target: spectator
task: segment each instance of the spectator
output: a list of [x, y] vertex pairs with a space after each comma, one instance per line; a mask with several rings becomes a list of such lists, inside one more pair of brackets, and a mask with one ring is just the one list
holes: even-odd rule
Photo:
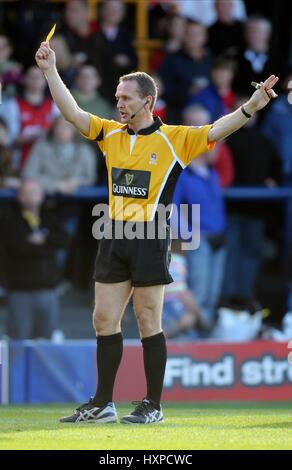
[[189, 100], [189, 104], [200, 104], [208, 110], [210, 114], [212, 122], [218, 119], [223, 115], [229, 113], [233, 107], [235, 98], [235, 94], [232, 90], [232, 85], [234, 77], [235, 68], [235, 64], [229, 60], [222, 58], [218, 58], [213, 64], [211, 72], [211, 82], [209, 86], [198, 92], [191, 95]]
[[[189, 207], [188, 211], [190, 215], [192, 205], [196, 204], [200, 205], [200, 245], [198, 249], [187, 251], [188, 275], [189, 286], [198, 303], [201, 313], [201, 326], [209, 332], [212, 328], [215, 320], [216, 306], [219, 301], [225, 269], [226, 251], [225, 242], [226, 218], [223, 198], [219, 183], [218, 175], [210, 163], [209, 154], [203, 154], [193, 160], [180, 176], [174, 194], [174, 202], [178, 208], [181, 204], [185, 204]], [[203, 119], [207, 122], [209, 117], [206, 111], [204, 117], [198, 109], [196, 122], [193, 116], [193, 125], [202, 125]], [[188, 232], [194, 234], [194, 227], [197, 222], [189, 216], [187, 220]]]
[[16, 60], [22, 64], [26, 68], [33, 62], [35, 51], [40, 41], [44, 39], [44, 34], [51, 28], [54, 21], [56, 6], [55, 2], [32, 0], [27, 0], [23, 1], [1, 2], [4, 6], [3, 10], [0, 14], [4, 20], [3, 29], [7, 32], [12, 43]]
[[6, 122], [0, 117], [0, 188], [17, 188], [19, 185], [18, 171], [13, 167], [13, 158], [11, 146], [9, 144], [8, 131]]
[[277, 98], [277, 103], [273, 103], [271, 107], [267, 113], [263, 122], [262, 129], [263, 133], [271, 140], [277, 149], [282, 161], [282, 169], [284, 180], [284, 184], [291, 186], [292, 184], [292, 131], [291, 133], [292, 125], [292, 108], [291, 103], [287, 96], [287, 89], [292, 91], [292, 72], [290, 72], [283, 83], [283, 89], [281, 95]]
[[50, 128], [54, 119], [59, 113], [58, 109], [51, 98], [45, 96], [46, 81], [42, 73], [37, 66], [30, 66], [25, 73], [24, 78], [24, 89], [21, 97], [11, 99], [3, 103], [0, 109], [0, 115], [5, 117], [8, 126], [10, 141], [19, 149], [14, 159], [18, 159], [18, 166], [21, 170], [25, 164], [34, 142], [46, 133]]
[[78, 104], [81, 108], [90, 113], [97, 114], [106, 119], [112, 119], [114, 112], [114, 110], [108, 103], [99, 93], [99, 89], [101, 85], [102, 81], [97, 69], [92, 65], [88, 63], [81, 66], [80, 67], [76, 76], [74, 89], [72, 93]]
[[250, 85], [251, 81], [262, 82], [266, 76], [279, 72], [278, 58], [271, 56], [270, 49], [270, 41], [272, 33], [272, 25], [270, 21], [263, 17], [259, 16], [252, 16], [247, 21], [244, 28], [245, 38], [245, 50], [237, 57], [238, 63], [237, 73], [235, 81], [235, 90], [240, 94], [244, 94], [249, 95], [250, 91]]
[[[242, 304], [254, 302], [255, 294], [255, 285], [261, 264], [265, 227], [265, 206], [259, 202], [248, 204], [242, 201], [228, 203], [228, 226], [227, 237], [228, 253], [223, 293], [228, 299], [237, 298]], [[280, 180], [280, 161], [274, 146], [259, 130], [256, 126], [256, 117], [254, 116], [249, 121], [246, 126], [227, 139], [228, 144], [233, 156], [235, 173], [234, 186], [253, 187], [266, 187], [275, 186]], [[244, 101], [246, 97], [236, 99], [235, 107], [240, 106]]]
[[89, 13], [88, 2], [85, 0], [70, 0], [65, 4], [64, 19], [64, 24], [61, 29], [61, 33], [65, 38], [70, 50], [74, 57], [74, 64], [82, 64], [90, 57], [92, 48], [94, 49], [94, 53], [98, 54], [99, 51], [95, 49], [93, 43], [95, 40], [97, 28], [96, 24], [90, 22], [89, 17]]
[[65, 194], [71, 194], [80, 187], [94, 185], [96, 177], [96, 160], [94, 152], [87, 143], [78, 142], [75, 128], [60, 115], [54, 122], [52, 129], [52, 135], [44, 139], [38, 141], [34, 146], [24, 169], [23, 177], [38, 180], [46, 193], [51, 194], [58, 192]]
[[[215, 4], [215, 0], [197, 0], [193, 1], [185, 0], [176, 0], [179, 12], [183, 15], [194, 20], [200, 21], [203, 24], [208, 27], [212, 25], [216, 21], [218, 13]], [[246, 16], [245, 5], [243, 0], [233, 0], [232, 10], [232, 14], [233, 18], [240, 21], [244, 20]], [[224, 3], [227, 0], [223, 0]]]
[[173, 240], [172, 245], [172, 258], [170, 266], [170, 272], [174, 282], [165, 288], [165, 293], [162, 318], [164, 331], [167, 338], [181, 340], [193, 340], [198, 338], [198, 334], [195, 330], [195, 326], [198, 324], [200, 316], [199, 309], [192, 293], [189, 289], [187, 283], [187, 264], [186, 259], [181, 249], [179, 240]]
[[[94, 185], [97, 173], [96, 166], [96, 156], [94, 151], [90, 145], [80, 140], [75, 128], [60, 115], [54, 122], [51, 135], [48, 138], [38, 141], [33, 148], [23, 172], [24, 177], [39, 181], [44, 191], [48, 194], [60, 193], [65, 195], [69, 195], [84, 187]], [[77, 235], [79, 222], [82, 212], [81, 204], [75, 201], [67, 201], [64, 203], [60, 202], [58, 208], [63, 227], [70, 238], [71, 243], [67, 250], [63, 249], [58, 251], [57, 255], [59, 267], [63, 269], [64, 277], [67, 277], [66, 269], [68, 260], [72, 260], [72, 246]]]
[[8, 37], [3, 34], [0, 34], [0, 80], [2, 87], [2, 99], [6, 99], [16, 94], [16, 86], [20, 83], [21, 79], [21, 73], [22, 65], [10, 59], [13, 51], [11, 43]]
[[215, 0], [215, 7], [217, 15], [217, 20], [209, 29], [209, 45], [212, 51], [216, 55], [224, 55], [230, 57], [235, 57], [244, 49], [244, 40], [242, 20], [238, 20], [234, 14], [234, 0]]
[[159, 75], [157, 74], [152, 74], [151, 76], [155, 81], [157, 85], [157, 98], [153, 112], [154, 116], [159, 116], [162, 121], [166, 121], [167, 115], [167, 108], [165, 100], [162, 97], [164, 92], [164, 88], [163, 83]]
[[187, 22], [186, 18], [177, 14], [173, 14], [171, 15], [167, 15], [163, 18], [164, 22], [164, 36], [165, 36], [163, 48], [154, 51], [150, 59], [150, 69], [155, 72], [158, 69], [166, 55], [178, 52], [182, 48], [185, 31], [186, 26]]
[[[220, 140], [216, 145], [209, 153], [209, 161], [214, 167], [218, 174], [221, 188], [225, 188], [233, 184], [234, 176], [233, 157], [228, 145]], [[193, 126], [198, 126], [203, 125], [207, 122], [211, 122], [210, 119], [211, 119], [210, 115], [206, 109], [199, 105], [194, 105], [186, 107], [183, 111], [183, 121], [184, 125]]]
[[164, 95], [168, 108], [168, 122], [181, 122], [181, 113], [188, 100], [190, 95], [209, 84], [210, 73], [212, 62], [211, 54], [206, 47], [207, 37], [206, 27], [196, 22], [189, 22], [186, 28], [183, 48], [179, 51], [173, 54], [168, 55], [162, 63], [159, 72], [163, 81], [165, 89]]
[[149, 34], [151, 38], [159, 38], [163, 37], [165, 30], [165, 18], [172, 15], [177, 14], [178, 10], [175, 0], [161, 0], [163, 1], [155, 0], [148, 0], [149, 20], [148, 24], [149, 30]]
[[62, 79], [65, 82], [66, 86], [70, 88], [72, 85], [77, 72], [77, 68], [79, 65], [79, 61], [74, 61], [74, 57], [70, 50], [66, 40], [64, 36], [57, 34], [52, 37], [50, 41], [50, 47], [55, 51], [56, 57], [56, 63]]
[[211, 162], [219, 177], [220, 188], [226, 188], [232, 185], [234, 180], [234, 169], [232, 152], [227, 144], [223, 142], [220, 142], [213, 151], [211, 156]]
[[5, 249], [7, 271], [6, 275], [8, 292], [8, 302], [9, 312], [7, 324], [7, 333], [10, 338], [17, 339], [23, 339], [40, 337], [50, 339], [53, 333], [59, 326], [59, 306], [56, 291], [56, 287], [59, 281], [59, 270], [56, 263], [56, 250], [66, 244], [66, 236], [62, 231], [58, 222], [48, 213], [42, 211], [43, 195], [40, 185], [35, 181], [24, 181], [20, 187], [18, 197], [18, 208], [2, 219], [1, 236], [2, 242]]
[[[99, 72], [94, 66], [89, 63], [86, 63], [80, 67], [75, 80], [75, 89], [73, 89], [72, 93], [80, 107], [88, 112], [104, 117], [102, 118], [110, 119], [114, 119], [115, 108], [110, 106], [110, 104], [100, 95], [99, 91], [102, 81]], [[106, 163], [101, 151], [94, 142], [87, 143], [92, 147], [96, 155], [97, 165], [97, 173], [100, 184], [107, 184], [107, 174]]]
[[[91, 58], [91, 62], [95, 63], [101, 74], [102, 82], [101, 91], [110, 103], [114, 103], [113, 98], [115, 94], [116, 85], [120, 76], [136, 69], [137, 65], [137, 59], [135, 51], [132, 44], [132, 38], [130, 33], [122, 24], [126, 12], [124, 3], [119, 0], [108, 0], [102, 3], [100, 11], [100, 29], [97, 34], [97, 39], [99, 46], [103, 52], [100, 58], [94, 49]], [[103, 60], [104, 64], [103, 69], [99, 68]]]

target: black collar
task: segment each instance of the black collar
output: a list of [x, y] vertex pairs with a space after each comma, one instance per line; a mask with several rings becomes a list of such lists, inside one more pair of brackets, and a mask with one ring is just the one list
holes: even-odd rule
[[[155, 131], [159, 129], [159, 127], [163, 125], [161, 119], [157, 116], [154, 117], [154, 122], [148, 127], [141, 129], [138, 131], [137, 135], [148, 135], [155, 132]], [[131, 135], [134, 135], [135, 133], [132, 129], [127, 126], [126, 125], [124, 129]]]

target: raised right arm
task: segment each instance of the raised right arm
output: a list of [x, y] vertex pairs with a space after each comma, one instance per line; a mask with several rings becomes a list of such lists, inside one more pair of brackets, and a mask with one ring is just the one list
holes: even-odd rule
[[90, 126], [90, 118], [88, 113], [80, 109], [70, 92], [63, 82], [56, 68], [56, 60], [54, 51], [50, 48], [48, 43], [42, 42], [40, 47], [36, 53], [35, 58], [38, 66], [43, 72], [47, 80], [52, 97], [65, 119], [74, 125], [78, 130], [84, 134], [89, 134]]

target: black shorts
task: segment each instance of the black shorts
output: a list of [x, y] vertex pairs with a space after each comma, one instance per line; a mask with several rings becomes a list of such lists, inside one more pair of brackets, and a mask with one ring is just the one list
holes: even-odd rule
[[108, 239], [104, 238], [100, 240], [95, 265], [95, 271], [94, 278], [96, 282], [109, 283], [116, 283], [130, 280], [133, 287], [139, 287], [157, 285], [165, 285], [174, 281], [169, 273], [169, 266], [171, 257], [170, 250], [171, 243], [169, 226], [165, 228], [165, 238], [161, 239], [157, 238], [153, 239], [136, 239], [131, 240], [125, 239]]

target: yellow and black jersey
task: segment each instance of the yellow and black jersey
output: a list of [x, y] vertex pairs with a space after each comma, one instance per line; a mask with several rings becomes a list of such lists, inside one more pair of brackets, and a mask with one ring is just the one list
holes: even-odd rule
[[171, 203], [176, 182], [181, 172], [194, 158], [210, 149], [213, 144], [208, 144], [208, 132], [212, 126], [194, 127], [175, 125], [165, 125], [157, 116], [150, 127], [141, 130], [136, 134], [127, 126], [112, 120], [106, 120], [90, 114], [90, 128], [89, 135], [83, 135], [88, 139], [97, 141], [106, 161], [108, 173], [110, 217], [115, 220], [134, 221], [150, 221], [154, 219], [158, 204], [167, 206]]

